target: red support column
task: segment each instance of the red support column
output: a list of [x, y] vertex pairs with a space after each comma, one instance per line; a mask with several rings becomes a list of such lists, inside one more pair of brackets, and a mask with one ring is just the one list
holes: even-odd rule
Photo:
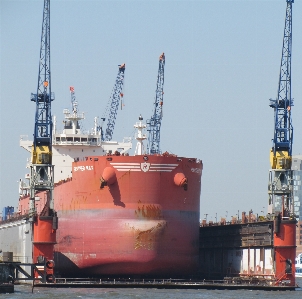
[[275, 261], [275, 273], [277, 281], [276, 284], [279, 284], [283, 281], [287, 281], [287, 285], [295, 286], [295, 268], [296, 246], [296, 220], [282, 220], [281, 217], [275, 219], [276, 220], [274, 224], [274, 239]]
[[[34, 224], [34, 230], [33, 253], [33, 263], [39, 263], [44, 260], [46, 264], [46, 282], [54, 282], [54, 246], [56, 243], [56, 231], [53, 227], [53, 218], [55, 217], [49, 216], [47, 217], [39, 216], [38, 215], [37, 220]], [[39, 276], [38, 273], [34, 273], [36, 278]]]

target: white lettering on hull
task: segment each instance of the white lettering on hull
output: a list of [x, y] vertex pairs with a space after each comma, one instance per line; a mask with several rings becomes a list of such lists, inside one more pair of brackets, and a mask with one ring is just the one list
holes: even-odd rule
[[93, 170], [93, 166], [89, 165], [87, 166], [78, 166], [74, 167], [74, 172], [79, 171], [84, 171], [89, 170], [87, 171]]

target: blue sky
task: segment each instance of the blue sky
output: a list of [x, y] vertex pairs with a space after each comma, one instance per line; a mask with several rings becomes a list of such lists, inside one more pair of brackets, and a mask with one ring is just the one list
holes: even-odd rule
[[[159, 55], [164, 51], [166, 56], [163, 115], [161, 134], [161, 149], [181, 156], [196, 157], [204, 162], [201, 198], [201, 220], [207, 215], [208, 220], [237, 214], [251, 209], [260, 214], [267, 206], [267, 190], [269, 162], [269, 152], [273, 135], [273, 109], [268, 106], [269, 98], [277, 97], [277, 92], [286, 6], [286, 0], [260, 1], [255, 0], [163, 1], [101, 1], [77, 0], [73, 1], [53, 0], [51, 4], [51, 55], [52, 89], [57, 97], [52, 105], [52, 111], [60, 123], [63, 109], [70, 107], [69, 86], [74, 86], [79, 107], [86, 115], [84, 127], [89, 130], [93, 125], [93, 117], [103, 115], [114, 84], [119, 64], [126, 63], [124, 92], [125, 107], [118, 113], [113, 140], [120, 140], [125, 136], [134, 136], [133, 125], [141, 113], [145, 120], [151, 116], [155, 94]], [[43, 0], [22, 1], [0, 0], [0, 170], [0, 207], [8, 205], [16, 206], [18, 197], [18, 179], [24, 176], [27, 153], [19, 147], [19, 135], [33, 136], [35, 105], [30, 100], [30, 93], [35, 91], [37, 87]], [[302, 2], [297, 0], [293, 5], [292, 95], [294, 99], [292, 113], [294, 129], [293, 154], [302, 153], [302, 120], [300, 116], [302, 89], [302, 18]]]

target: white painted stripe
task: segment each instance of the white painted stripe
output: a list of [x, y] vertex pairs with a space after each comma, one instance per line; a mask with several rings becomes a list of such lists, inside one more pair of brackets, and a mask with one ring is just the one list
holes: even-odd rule
[[155, 166], [151, 165], [150, 168], [154, 168], [159, 169], [157, 168], [166, 169], [175, 169], [175, 167], [165, 166]]
[[118, 171], [132, 171], [130, 172], [137, 171], [141, 171], [141, 169], [124, 169], [126, 168], [121, 169], [117, 168]]
[[115, 168], [140, 168], [140, 166], [136, 166], [126, 165], [118, 165], [116, 166], [112, 166]]
[[140, 165], [140, 163], [109, 163], [112, 165], [130, 165], [128, 166], [133, 165]]
[[151, 166], [165, 166], [163, 167], [168, 166], [174, 166], [175, 167], [179, 165], [177, 164], [151, 164]]

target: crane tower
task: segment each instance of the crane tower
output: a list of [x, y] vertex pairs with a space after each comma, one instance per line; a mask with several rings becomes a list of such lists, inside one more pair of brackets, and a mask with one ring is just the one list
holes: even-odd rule
[[37, 92], [35, 94], [31, 93], [31, 100], [36, 103], [35, 122], [32, 151], [32, 156], [30, 196], [31, 199], [30, 212], [34, 214], [35, 210], [34, 200], [35, 198], [35, 191], [41, 191], [45, 190], [49, 191], [50, 196], [49, 205], [50, 209], [54, 210], [52, 193], [53, 187], [53, 176], [52, 153], [52, 128], [51, 103], [54, 99], [54, 95], [51, 91], [50, 51], [50, 0], [45, 0], [44, 3], [43, 17], [41, 41], [39, 67]]
[[157, 81], [156, 94], [154, 105], [154, 111], [151, 119], [147, 120], [147, 131], [149, 132], [148, 147], [149, 154], [156, 154], [160, 153], [160, 132], [162, 116], [163, 96], [164, 77], [165, 55], [166, 54], [162, 53], [159, 58], [159, 64]]
[[[54, 185], [54, 167], [52, 164], [52, 129], [53, 125], [51, 111], [51, 103], [54, 99], [54, 95], [51, 90], [50, 50], [50, 0], [44, 0], [42, 28], [40, 52], [38, 80], [37, 92], [31, 94], [31, 101], [34, 101], [36, 105], [35, 120], [31, 160], [30, 183], [30, 205], [29, 209], [32, 234], [32, 241], [33, 245], [32, 250], [33, 263], [48, 263], [54, 259], [54, 245], [56, 242], [56, 232], [58, 220], [54, 207], [53, 191]], [[36, 211], [35, 201], [39, 196], [39, 192], [46, 194], [46, 202], [42, 211]], [[53, 265], [49, 269], [39, 273], [35, 271], [35, 279], [39, 279], [43, 273], [43, 278], [53, 281]]]
[[274, 136], [272, 140], [272, 147], [270, 153], [270, 160], [271, 168], [269, 171], [269, 182], [268, 186], [269, 202], [269, 212], [276, 216], [277, 215], [282, 215], [282, 217], [288, 217], [293, 214], [293, 203], [292, 172], [291, 168], [292, 158], [293, 130], [291, 118], [291, 113], [293, 104], [293, 100], [291, 96], [291, 67], [292, 45], [292, 4], [295, 0], [286, 0], [287, 4], [285, 22], [280, 70], [278, 86], [278, 92], [276, 100], [270, 98], [270, 105], [268, 105], [274, 109]]

